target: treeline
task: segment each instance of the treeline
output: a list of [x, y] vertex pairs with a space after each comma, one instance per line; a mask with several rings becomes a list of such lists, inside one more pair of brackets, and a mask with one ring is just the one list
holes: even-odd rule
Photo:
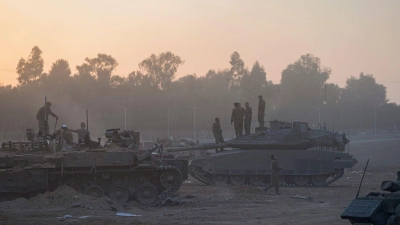
[[[224, 132], [230, 135], [233, 130], [230, 124], [230, 115], [234, 102], [249, 102], [255, 114], [257, 110], [257, 95], [263, 95], [266, 102], [266, 121], [275, 119], [290, 121], [296, 120], [307, 121], [316, 128], [319, 122], [326, 122], [329, 129], [357, 132], [361, 131], [374, 130], [375, 120], [379, 131], [393, 129], [394, 125], [400, 126], [400, 106], [388, 102], [386, 95], [386, 87], [377, 83], [373, 75], [361, 73], [358, 77], [349, 77], [344, 88], [327, 82], [331, 74], [331, 68], [322, 67], [320, 59], [310, 54], [302, 55], [298, 60], [287, 66], [282, 72], [280, 85], [268, 81], [267, 73], [257, 60], [249, 69], [236, 51], [229, 58], [230, 67], [222, 70], [210, 70], [204, 75], [189, 74], [178, 79], [175, 76], [179, 68], [185, 62], [182, 58], [170, 52], [165, 52], [157, 55], [153, 54], [139, 63], [139, 71], [132, 71], [126, 78], [114, 73], [118, 63], [111, 55], [99, 54], [93, 58], [85, 58], [81, 65], [76, 66], [76, 73], [72, 74], [68, 60], [60, 59], [53, 63], [49, 71], [44, 72], [43, 67], [42, 51], [35, 45], [27, 59], [21, 58], [17, 65], [18, 86], [0, 86], [0, 124], [2, 131], [0, 139], [6, 140], [22, 133], [25, 128], [38, 126], [35, 117], [37, 111], [44, 103], [44, 96], [53, 103], [52, 110], [61, 117], [58, 125], [64, 123], [71, 127], [78, 127], [80, 122], [85, 120], [85, 110], [89, 109], [90, 119], [90, 128], [100, 137], [106, 128], [124, 128], [124, 106], [127, 112], [127, 128], [145, 132], [162, 131], [165, 137], [168, 131], [171, 136], [182, 131], [193, 131], [195, 110], [197, 135], [202, 135], [201, 131], [209, 131], [215, 117], [220, 117]], [[50, 127], [54, 126], [54, 120], [50, 120]], [[253, 128], [257, 123], [254, 115]]]

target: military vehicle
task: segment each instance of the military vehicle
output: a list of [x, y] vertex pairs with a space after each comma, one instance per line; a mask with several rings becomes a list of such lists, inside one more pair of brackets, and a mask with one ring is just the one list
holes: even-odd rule
[[[0, 195], [27, 195], [54, 190], [60, 185], [68, 185], [82, 193], [98, 197], [106, 195], [115, 202], [125, 202], [132, 198], [144, 205], [153, 205], [179, 189], [184, 179], [187, 179], [187, 161], [167, 157], [162, 154], [162, 145], [146, 150], [140, 150], [134, 147], [139, 143], [140, 136], [138, 132], [123, 131], [119, 133], [119, 129], [111, 129], [106, 131], [107, 145], [101, 147], [99, 142], [91, 141], [89, 136], [85, 136], [85, 143], [69, 151], [54, 152], [50, 151], [44, 154], [20, 154], [20, 149], [4, 148], [0, 160]], [[117, 143], [117, 148], [109, 148], [109, 143]], [[10, 153], [6, 150], [15, 150]]]
[[381, 184], [381, 190], [391, 192], [389, 193], [371, 192], [364, 197], [356, 197], [341, 215], [341, 219], [348, 219], [351, 224], [390, 225], [396, 225], [400, 224], [400, 170], [397, 173], [397, 182], [391, 181], [383, 181]]
[[[212, 143], [192, 147], [180, 148], [166, 148], [166, 151], [173, 152], [225, 148], [225, 151], [217, 153], [201, 156], [193, 159], [189, 162], [189, 173], [198, 180], [208, 185], [238, 185], [249, 184], [259, 186], [265, 185], [269, 182], [271, 171], [270, 167], [271, 155], [274, 154], [278, 157], [280, 165], [284, 167], [280, 174], [280, 179], [284, 186], [326, 186], [330, 184], [343, 176], [345, 168], [351, 168], [358, 162], [351, 155], [345, 152], [345, 147], [349, 142], [345, 134], [341, 134], [325, 130], [311, 130], [306, 122], [300, 122], [296, 121], [292, 123], [277, 121], [271, 121], [269, 128], [247, 135], [226, 141], [225, 143], [217, 145]], [[233, 149], [227, 151], [226, 148]]]

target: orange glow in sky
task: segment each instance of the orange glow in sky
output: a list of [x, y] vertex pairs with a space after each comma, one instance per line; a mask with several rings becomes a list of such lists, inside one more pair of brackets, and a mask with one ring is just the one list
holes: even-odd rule
[[374, 75], [378, 82], [386, 86], [389, 100], [400, 104], [400, 16], [398, 12], [400, 1], [396, 0], [377, 1], [373, 0], [283, 0], [201, 0], [173, 0], [163, 1], [115, 0], [111, 1], [93, 0], [73, 0], [65, 1], [43, 0], [1, 0], [0, 8], [0, 84], [17, 84], [15, 69], [20, 58], [28, 56], [33, 46], [37, 45], [43, 52], [46, 73], [57, 59], [62, 58], [68, 60], [74, 74], [75, 66], [82, 64], [85, 57], [94, 57], [99, 53], [111, 54], [119, 63], [115, 74], [125, 76], [138, 68], [138, 63], [151, 54], [170, 51], [184, 59], [185, 63], [178, 71], [177, 77], [195, 73], [200, 77], [210, 69], [221, 69], [229, 67], [229, 55], [237, 50], [250, 70], [253, 63], [257, 60], [265, 67], [268, 80], [279, 83], [282, 70], [304, 54], [310, 53], [321, 58], [322, 65], [330, 67], [333, 72], [329, 81], [344, 86], [346, 79], [351, 76], [357, 76], [362, 72]]

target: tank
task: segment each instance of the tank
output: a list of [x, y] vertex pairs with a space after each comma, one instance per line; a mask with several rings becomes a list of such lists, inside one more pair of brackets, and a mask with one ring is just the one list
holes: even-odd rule
[[280, 177], [281, 183], [285, 186], [327, 186], [342, 177], [344, 173], [344, 169], [353, 167], [358, 161], [351, 155], [345, 152], [345, 148], [349, 141], [344, 134], [321, 129], [317, 130], [310, 129], [307, 123], [296, 121], [292, 123], [277, 121], [270, 121], [270, 128], [259, 129], [259, 131], [254, 133], [229, 140], [222, 144], [207, 143], [192, 147], [182, 148], [166, 148], [170, 152], [216, 149], [219, 148], [226, 148], [221, 152], [200, 156], [189, 161], [189, 173], [198, 180], [208, 185], [239, 185], [248, 184], [258, 186], [262, 186], [269, 183], [271, 171], [270, 165], [271, 159], [271, 155], [274, 154], [279, 158], [279, 164], [284, 167], [280, 172]]
[[385, 193], [375, 192], [371, 192], [364, 197], [356, 197], [345, 210], [341, 215], [341, 219], [348, 219], [351, 224], [362, 224], [385, 225], [395, 225], [400, 224], [400, 170], [397, 173], [397, 181], [383, 181], [381, 184], [381, 190], [386, 191]]
[[59, 185], [67, 185], [82, 193], [98, 197], [105, 195], [116, 202], [124, 202], [133, 199], [144, 205], [154, 205], [178, 190], [184, 179], [187, 179], [187, 161], [177, 159], [162, 155], [162, 146], [156, 146], [152, 149], [140, 150], [134, 147], [138, 143], [139, 134], [133, 135], [134, 140], [129, 140], [129, 134], [135, 133], [123, 131], [118, 133], [118, 129], [110, 129], [105, 132], [109, 137], [106, 143], [117, 143], [117, 147], [100, 146], [99, 142], [92, 142], [89, 137], [85, 137], [85, 143], [76, 147], [72, 150], [57, 152], [50, 151], [40, 154], [26, 154], [28, 150], [34, 153], [29, 149], [23, 149], [22, 155], [20, 149], [10, 149], [14, 152], [7, 152], [7, 148], [3, 150], [0, 156], [0, 194], [4, 196], [28, 196], [47, 191], [54, 191]]

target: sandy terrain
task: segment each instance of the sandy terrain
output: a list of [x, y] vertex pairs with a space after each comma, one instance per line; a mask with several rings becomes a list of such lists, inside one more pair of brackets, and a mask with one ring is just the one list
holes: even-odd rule
[[[379, 191], [381, 180], [396, 180], [396, 171], [400, 170], [400, 140], [394, 140], [377, 142], [373, 141], [353, 143], [350, 148], [350, 152], [359, 162], [353, 169], [347, 171], [343, 178], [324, 188], [306, 187], [302, 188], [282, 187], [280, 196], [265, 195], [261, 189], [256, 187], [223, 187], [205, 186], [191, 177], [181, 188], [178, 192], [181, 199], [187, 201], [181, 205], [142, 208], [132, 201], [125, 205], [110, 205], [107, 199], [96, 199], [92, 197], [80, 195], [69, 189], [58, 190], [57, 192], [44, 194], [29, 200], [23, 199], [0, 203], [0, 224], [138, 224], [309, 224], [350, 224], [347, 220], [340, 220], [340, 215], [355, 196], [362, 175], [360, 171], [365, 166], [366, 160], [370, 158], [370, 164], [364, 180], [360, 195], [364, 195], [371, 191]], [[140, 217], [122, 217], [116, 216], [116, 212], [122, 212], [141, 215]], [[301, 199], [293, 198], [295, 194], [311, 198], [309, 199]], [[69, 214], [73, 218], [59, 218]], [[78, 218], [81, 216], [90, 216], [86, 218]]]

